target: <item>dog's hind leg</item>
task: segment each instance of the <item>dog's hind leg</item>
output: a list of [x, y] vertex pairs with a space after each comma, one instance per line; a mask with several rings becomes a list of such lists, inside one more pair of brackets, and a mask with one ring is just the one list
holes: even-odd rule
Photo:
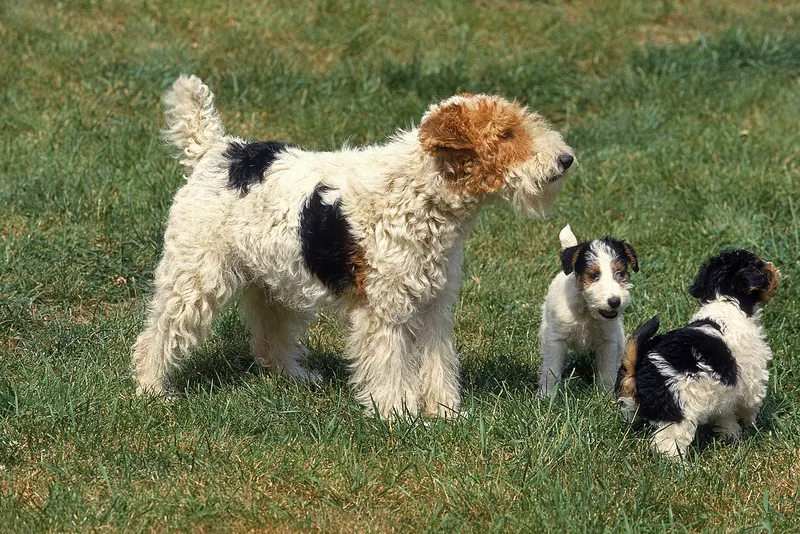
[[377, 317], [369, 308], [357, 308], [350, 313], [350, 331], [347, 342], [346, 355], [352, 369], [351, 382], [357, 399], [365, 408], [368, 413], [373, 413], [375, 409], [384, 418], [402, 417], [407, 414], [414, 415], [418, 413], [419, 377], [419, 365], [414, 354], [413, 335], [407, 324], [397, 323]]
[[276, 372], [284, 376], [317, 382], [321, 379], [319, 375], [303, 367], [301, 360], [306, 355], [307, 349], [297, 341], [312, 318], [307, 314], [299, 313], [286, 307], [272, 299], [267, 291], [257, 285], [253, 284], [244, 289], [241, 304], [242, 313], [251, 333], [251, 352], [256, 364]]
[[756, 420], [762, 404], [764, 400], [760, 400], [754, 405], [741, 405], [736, 409], [736, 413], [739, 419], [743, 421], [745, 425], [751, 425], [755, 424]]
[[689, 446], [694, 439], [697, 427], [696, 423], [689, 419], [685, 419], [677, 423], [664, 423], [657, 425], [657, 429], [651, 439], [651, 445], [654, 450], [670, 458], [686, 459]]
[[199, 256], [195, 261], [178, 261], [173, 253], [166, 251], [156, 271], [156, 291], [150, 306], [150, 315], [148, 326], [139, 336], [133, 348], [133, 363], [138, 394], [148, 393], [161, 394], [166, 393], [168, 374], [178, 367], [185, 356], [204, 339], [210, 330], [213, 316], [229, 299], [235, 288], [235, 283], [229, 270], [214, 262], [208, 255]]
[[714, 431], [725, 439], [730, 441], [739, 439], [741, 435], [741, 427], [738, 421], [735, 413], [730, 412], [716, 417], [713, 422]]

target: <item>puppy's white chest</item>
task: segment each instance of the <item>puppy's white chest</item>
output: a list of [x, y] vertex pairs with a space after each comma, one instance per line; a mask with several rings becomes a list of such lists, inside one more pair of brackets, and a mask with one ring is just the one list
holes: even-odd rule
[[593, 320], [577, 321], [570, 326], [567, 330], [566, 344], [573, 350], [588, 350], [595, 349], [609, 340], [609, 334], [606, 327], [611, 325], [605, 325], [599, 324], [599, 321]]

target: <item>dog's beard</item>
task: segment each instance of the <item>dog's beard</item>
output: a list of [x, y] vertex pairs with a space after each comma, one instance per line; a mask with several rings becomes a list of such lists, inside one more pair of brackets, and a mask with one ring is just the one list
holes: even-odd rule
[[514, 186], [509, 188], [504, 196], [505, 200], [511, 203], [515, 210], [522, 215], [530, 217], [542, 217], [549, 214], [559, 191], [561, 187], [562, 180], [552, 182], [540, 181], [533, 182], [529, 180], [522, 179]]

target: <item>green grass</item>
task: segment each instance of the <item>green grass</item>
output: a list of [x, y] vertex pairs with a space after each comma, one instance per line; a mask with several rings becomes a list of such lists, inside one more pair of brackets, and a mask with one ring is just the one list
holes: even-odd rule
[[[2, 531], [470, 531], [511, 530], [569, 532], [799, 531], [800, 468], [800, 355], [792, 348], [800, 335], [800, 259], [800, 40], [798, 3], [762, 2], [477, 2], [294, 2], [291, 8], [237, 0], [176, 5], [145, 1], [8, 2], [0, 5], [0, 510]], [[582, 167], [570, 177], [550, 219], [527, 222], [500, 205], [483, 212], [467, 244], [464, 281], [456, 309], [456, 339], [462, 358], [466, 417], [455, 422], [391, 422], [364, 418], [347, 388], [339, 328], [324, 316], [308, 337], [326, 384], [316, 390], [255, 371], [248, 360], [245, 328], [233, 310], [219, 320], [213, 336], [180, 375], [187, 395], [172, 403], [135, 398], [130, 378], [129, 350], [141, 326], [171, 198], [184, 179], [159, 137], [162, 92], [180, 72], [198, 73], [213, 87], [228, 130], [253, 138], [282, 138], [319, 150], [378, 141], [419, 119], [427, 104], [460, 91], [495, 92], [524, 101], [550, 118], [576, 150]], [[645, 433], [623, 426], [612, 398], [594, 388], [586, 357], [573, 357], [574, 376], [553, 402], [536, 400], [539, 306], [557, 266], [557, 233], [566, 221], [584, 238], [609, 234], [630, 240], [640, 253], [642, 270], [634, 279], [635, 304], [624, 320], [629, 329], [656, 312], [668, 328], [682, 324], [697, 308], [685, 290], [702, 260], [725, 245], [752, 248], [781, 267], [785, 281], [763, 317], [775, 355], [767, 406], [741, 442], [729, 445], [703, 434], [688, 466], [667, 462], [649, 453]]]

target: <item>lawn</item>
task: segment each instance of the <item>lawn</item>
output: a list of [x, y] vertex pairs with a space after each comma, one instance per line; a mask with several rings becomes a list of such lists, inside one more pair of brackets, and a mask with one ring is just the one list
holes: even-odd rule
[[[323, 1], [263, 2], [45, 1], [5, 0], [0, 6], [0, 523], [4, 532], [143, 531], [239, 532], [244, 531], [537, 531], [570, 532], [800, 531], [800, 353], [794, 349], [800, 329], [800, 3], [759, 1], [416, 2]], [[463, 362], [464, 417], [456, 421], [383, 421], [364, 417], [347, 387], [340, 328], [323, 313], [307, 339], [324, 382], [318, 389], [257, 371], [248, 357], [247, 333], [234, 308], [219, 318], [213, 336], [175, 381], [186, 394], [172, 402], [135, 397], [129, 350], [142, 325], [171, 197], [183, 181], [180, 167], [160, 139], [162, 92], [182, 72], [199, 74], [212, 87], [228, 131], [254, 139], [283, 139], [318, 150], [379, 141], [419, 120], [427, 105], [459, 91], [498, 93], [522, 101], [548, 117], [575, 149], [581, 167], [567, 179], [551, 217], [526, 221], [501, 205], [483, 211], [466, 246], [465, 275], [456, 309], [456, 340]], [[702, 260], [725, 246], [747, 247], [779, 265], [785, 281], [762, 317], [775, 355], [767, 402], [755, 426], [733, 445], [703, 433], [685, 465], [664, 460], [650, 453], [644, 432], [624, 426], [612, 397], [595, 388], [587, 355], [571, 355], [567, 384], [552, 401], [537, 400], [539, 310], [549, 281], [558, 269], [558, 230], [567, 222], [584, 238], [609, 234], [629, 240], [638, 250], [642, 271], [634, 276], [633, 305], [624, 319], [627, 331], [658, 312], [666, 328], [681, 326], [698, 307], [686, 290]]]

